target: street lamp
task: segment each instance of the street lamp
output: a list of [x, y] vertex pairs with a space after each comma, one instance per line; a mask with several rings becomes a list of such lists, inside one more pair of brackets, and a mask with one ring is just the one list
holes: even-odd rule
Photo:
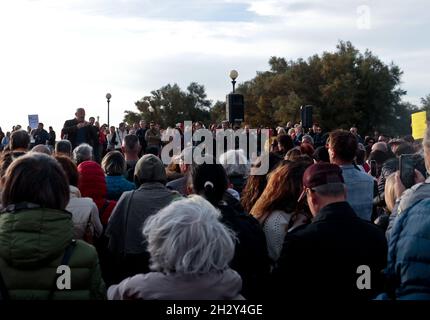
[[238, 76], [238, 72], [236, 70], [232, 70], [230, 73], [230, 77], [232, 80], [233, 89], [233, 93], [235, 93], [235, 88], [236, 80]]
[[108, 108], [108, 116], [107, 120], [108, 128], [110, 127], [110, 110], [109, 108], [110, 100], [112, 96], [110, 93], [107, 93], [106, 96]]

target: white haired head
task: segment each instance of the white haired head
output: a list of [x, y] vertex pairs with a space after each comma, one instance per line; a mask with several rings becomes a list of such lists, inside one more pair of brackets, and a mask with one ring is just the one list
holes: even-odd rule
[[240, 150], [230, 150], [220, 155], [219, 159], [219, 163], [223, 165], [223, 166], [226, 171], [228, 177], [237, 176], [248, 177], [250, 170], [250, 164], [243, 150], [239, 149]]
[[83, 143], [82, 143], [73, 150], [73, 159], [78, 166], [81, 162], [92, 160], [93, 156], [93, 149], [89, 144]]
[[170, 273], [195, 274], [203, 274], [213, 271], [221, 271], [227, 269], [229, 262], [233, 259], [235, 246], [235, 237], [231, 230], [219, 222], [220, 212], [201, 196], [192, 196], [182, 200], [175, 201], [146, 220], [143, 229], [143, 234], [147, 242], [147, 249], [151, 256], [151, 269], [158, 271]]

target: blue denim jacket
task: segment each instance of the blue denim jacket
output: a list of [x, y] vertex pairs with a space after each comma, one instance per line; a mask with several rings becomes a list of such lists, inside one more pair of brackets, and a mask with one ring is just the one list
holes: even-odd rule
[[372, 213], [374, 192], [374, 182], [373, 177], [359, 170], [353, 165], [341, 165], [342, 172], [346, 187], [347, 191], [347, 201], [351, 206], [354, 210], [357, 216], [365, 220], [370, 221]]

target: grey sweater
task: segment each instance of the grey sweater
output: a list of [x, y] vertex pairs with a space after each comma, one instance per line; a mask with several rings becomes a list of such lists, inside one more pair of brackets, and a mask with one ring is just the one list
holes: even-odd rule
[[148, 217], [155, 214], [161, 209], [170, 204], [174, 198], [180, 197], [177, 193], [169, 190], [162, 183], [146, 183], [140, 186], [137, 190], [133, 191], [124, 192], [118, 201], [116, 206], [113, 211], [108, 223], [106, 234], [109, 238], [109, 248], [111, 252], [119, 254], [139, 254], [145, 252], [144, 239], [142, 233], [143, 224]]

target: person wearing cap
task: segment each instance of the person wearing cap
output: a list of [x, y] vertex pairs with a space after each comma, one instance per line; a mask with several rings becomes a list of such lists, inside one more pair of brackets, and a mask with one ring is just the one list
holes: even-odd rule
[[[346, 190], [341, 168], [337, 165], [325, 163], [317, 163], [307, 168], [303, 176], [303, 190], [299, 200], [307, 203], [314, 219], [311, 224], [299, 227], [292, 231], [287, 233], [278, 263], [273, 273], [271, 284], [275, 289], [283, 291], [287, 296], [296, 297], [302, 296], [312, 300], [315, 299], [369, 299], [375, 297], [381, 290], [382, 279], [380, 273], [386, 264], [387, 254], [387, 244], [383, 232], [376, 226], [358, 217], [351, 206], [346, 200]], [[365, 269], [369, 274], [370, 283], [359, 278], [363, 272], [360, 267]], [[366, 289], [358, 289], [364, 284]]]
[[132, 191], [124, 192], [118, 201], [117, 205], [113, 211], [106, 230], [106, 234], [109, 239], [109, 244], [108, 248], [111, 253], [115, 272], [105, 281], [112, 283], [117, 283], [126, 277], [129, 277], [142, 272], [149, 271], [148, 266], [149, 257], [144, 244], [144, 239], [141, 231], [143, 224], [148, 217], [155, 214], [160, 210], [169, 204], [176, 198], [181, 197], [176, 193], [169, 190], [165, 186], [167, 179], [164, 166], [160, 159], [153, 155], [149, 154], [143, 156], [137, 163], [135, 168], [134, 175], [135, 182], [139, 189]]
[[330, 133], [328, 147], [330, 162], [339, 166], [342, 170], [342, 175], [345, 181], [347, 196], [347, 200], [359, 217], [367, 221], [371, 220], [373, 209], [373, 203], [375, 187], [375, 183], [373, 177], [360, 170], [354, 163], [358, 147], [358, 142], [356, 137], [350, 132], [342, 130], [337, 130]]

